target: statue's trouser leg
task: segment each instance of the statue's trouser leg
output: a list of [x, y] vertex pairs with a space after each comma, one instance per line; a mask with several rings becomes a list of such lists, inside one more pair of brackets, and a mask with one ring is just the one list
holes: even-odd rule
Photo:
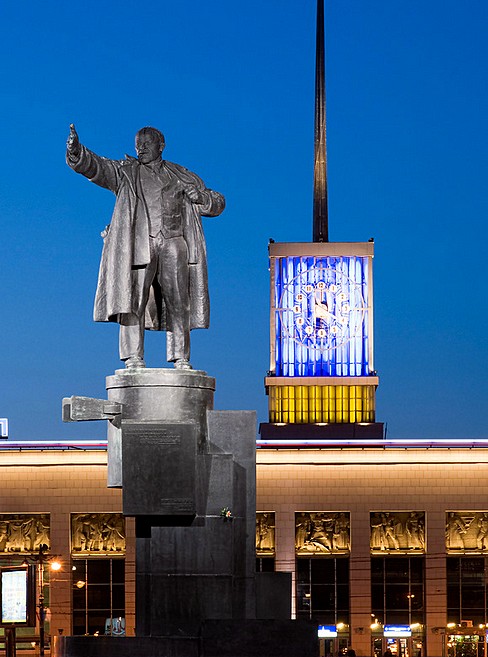
[[124, 361], [134, 356], [143, 358], [144, 354], [144, 327], [141, 328], [141, 323], [139, 319], [136, 315], [125, 315], [123, 321], [120, 325], [119, 338], [119, 351], [120, 359]]
[[150, 243], [151, 250], [150, 251], [151, 259], [148, 265], [144, 267], [133, 268], [131, 273], [132, 283], [132, 297], [136, 302], [137, 313], [129, 314], [124, 315], [120, 323], [119, 342], [119, 349], [120, 359], [124, 361], [134, 356], [144, 358], [144, 336], [145, 324], [144, 319], [146, 306], [150, 288], [156, 275], [158, 263], [158, 251], [155, 244], [156, 240], [151, 238]]
[[160, 285], [166, 309], [167, 335], [167, 360], [171, 362], [180, 359], [190, 359], [190, 310], [188, 248], [183, 237], [179, 237], [164, 239], [160, 233], [156, 238], [150, 238], [151, 262], [145, 267], [132, 270], [133, 287], [133, 298], [138, 299], [137, 314], [125, 315], [120, 325], [119, 343], [120, 359], [124, 361], [133, 356], [144, 357], [144, 315], [151, 286], [156, 276]]
[[167, 360], [171, 362], [181, 359], [190, 360], [190, 306], [189, 283], [188, 248], [184, 237], [175, 237], [162, 240], [157, 274], [167, 312]]

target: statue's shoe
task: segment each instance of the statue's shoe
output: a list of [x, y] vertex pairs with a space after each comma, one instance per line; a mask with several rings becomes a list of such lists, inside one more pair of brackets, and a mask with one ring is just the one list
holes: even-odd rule
[[174, 362], [174, 365], [175, 369], [185, 370], [189, 370], [193, 369], [188, 359], [179, 359]]
[[130, 369], [139, 368], [145, 368], [146, 366], [145, 362], [142, 357], [134, 356], [128, 358], [125, 362], [126, 368]]

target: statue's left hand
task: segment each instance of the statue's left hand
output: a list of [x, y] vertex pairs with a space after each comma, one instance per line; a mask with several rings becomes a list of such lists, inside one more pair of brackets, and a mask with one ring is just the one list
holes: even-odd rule
[[203, 195], [201, 191], [199, 191], [196, 187], [190, 186], [186, 186], [185, 188], [185, 192], [186, 194], [192, 202], [198, 204], [202, 204], [205, 200]]

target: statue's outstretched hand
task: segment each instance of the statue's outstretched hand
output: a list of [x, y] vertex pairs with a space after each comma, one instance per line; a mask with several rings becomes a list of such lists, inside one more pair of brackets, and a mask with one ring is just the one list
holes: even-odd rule
[[204, 201], [204, 197], [201, 191], [199, 191], [196, 187], [188, 185], [185, 188], [185, 190], [186, 194], [192, 202], [198, 204], [202, 204]]
[[80, 149], [80, 143], [78, 135], [75, 128], [74, 124], [70, 124], [70, 133], [68, 137], [67, 144], [68, 151], [74, 155], [79, 153]]

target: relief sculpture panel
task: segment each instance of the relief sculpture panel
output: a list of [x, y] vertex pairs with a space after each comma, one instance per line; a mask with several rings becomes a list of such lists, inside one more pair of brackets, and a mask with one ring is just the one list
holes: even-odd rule
[[297, 555], [324, 554], [348, 554], [350, 550], [350, 516], [348, 512], [296, 512], [295, 517], [295, 542]]
[[256, 512], [256, 556], [275, 556], [275, 516], [274, 512]]
[[125, 553], [126, 542], [125, 539], [125, 522], [123, 514], [117, 513], [73, 513], [71, 516], [71, 548], [72, 554], [87, 554], [106, 555], [121, 554]]
[[483, 553], [488, 552], [488, 511], [448, 511], [446, 515], [446, 549], [448, 553]]
[[370, 542], [371, 552], [375, 554], [388, 552], [395, 553], [412, 552], [425, 553], [425, 513], [418, 511], [408, 511], [406, 512], [370, 512]]
[[0, 553], [17, 553], [34, 552], [38, 551], [40, 545], [46, 545], [49, 550], [50, 546], [50, 518], [49, 514], [0, 514]]

